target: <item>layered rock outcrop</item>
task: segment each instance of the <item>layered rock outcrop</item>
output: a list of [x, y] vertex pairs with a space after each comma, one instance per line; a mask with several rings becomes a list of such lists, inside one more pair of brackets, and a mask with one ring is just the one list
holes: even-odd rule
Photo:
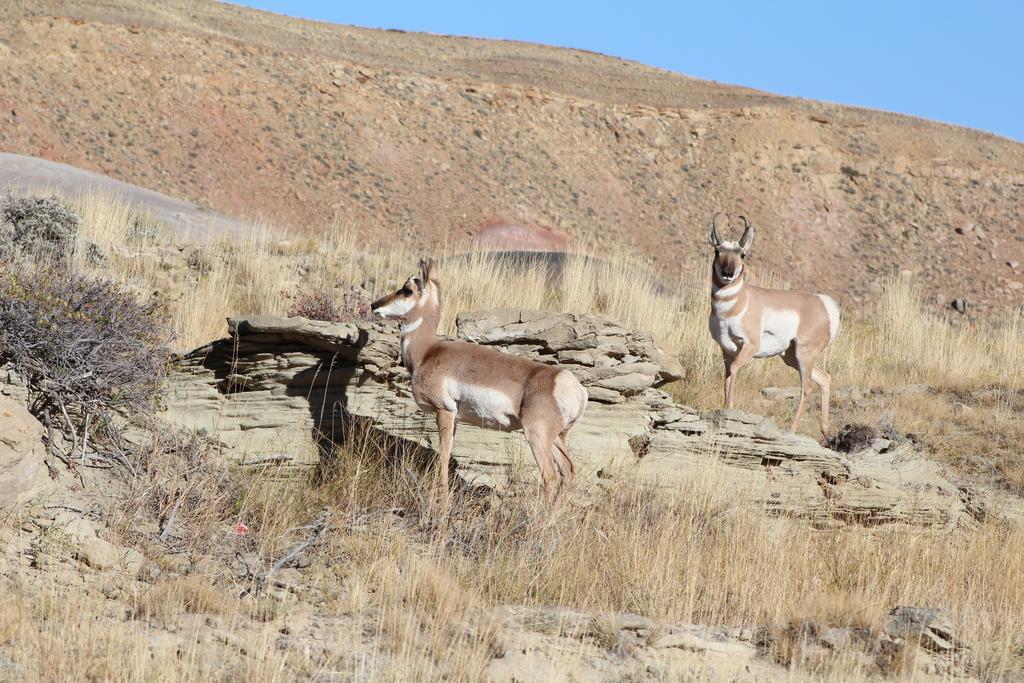
[[[696, 477], [714, 476], [730, 489], [759, 502], [772, 512], [808, 518], [817, 524], [901, 522], [949, 526], [972, 525], [984, 512], [979, 500], [946, 478], [939, 465], [922, 457], [911, 444], [894, 444], [883, 439], [853, 456], [829, 450], [808, 437], [784, 431], [767, 418], [731, 410], [701, 413], [675, 402], [658, 387], [680, 376], [648, 334], [627, 328], [601, 316], [506, 310], [460, 315], [458, 337], [570, 368], [587, 388], [592, 399], [585, 417], [573, 430], [570, 445], [584, 484], [599, 475], [613, 477], [631, 471], [668, 488], [684, 487]], [[315, 465], [325, 444], [342, 441], [352, 424], [360, 422], [428, 453], [438, 443], [433, 417], [420, 411], [411, 398], [407, 371], [398, 364], [398, 340], [395, 327], [381, 323], [332, 323], [264, 316], [229, 320], [230, 336], [186, 354], [172, 380], [167, 416], [171, 421], [216, 437], [239, 463], [277, 463], [289, 468]], [[458, 473], [467, 484], [502, 488], [520, 476], [535, 476], [532, 458], [522, 436], [460, 425], [454, 450]]]

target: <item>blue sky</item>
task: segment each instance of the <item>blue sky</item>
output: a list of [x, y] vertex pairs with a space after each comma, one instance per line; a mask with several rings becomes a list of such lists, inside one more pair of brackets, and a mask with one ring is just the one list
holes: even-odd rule
[[976, 128], [1024, 141], [1024, 1], [848, 1], [788, 2], [783, 0], [752, 2], [596, 2], [519, 0], [515, 2], [452, 2], [396, 1], [342, 2], [322, 0], [245, 0], [241, 4], [299, 17], [362, 26], [519, 40], [586, 49], [635, 60], [697, 77], [758, 88], [771, 92], [894, 111]]

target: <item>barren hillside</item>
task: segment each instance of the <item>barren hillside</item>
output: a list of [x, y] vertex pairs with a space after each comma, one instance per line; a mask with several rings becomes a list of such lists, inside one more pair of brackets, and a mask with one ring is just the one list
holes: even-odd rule
[[315, 233], [336, 218], [355, 224], [368, 235], [394, 237], [420, 245], [466, 243], [482, 225], [498, 221], [555, 228], [587, 248], [626, 240], [670, 269], [706, 259], [705, 224], [715, 209], [745, 212], [760, 229], [754, 244], [758, 267], [784, 273], [794, 284], [832, 291], [851, 304], [876, 290], [882, 277], [899, 269], [919, 275], [932, 302], [945, 307], [954, 297], [972, 301], [971, 314], [996, 313], [1019, 307], [1024, 296], [1024, 237], [1021, 232], [1024, 145], [996, 136], [907, 117], [782, 97], [691, 78], [596, 54], [534, 45], [370, 30], [301, 21], [213, 2], [6, 2], [0, 6], [0, 151], [38, 156], [92, 170], [238, 216], [261, 216]]

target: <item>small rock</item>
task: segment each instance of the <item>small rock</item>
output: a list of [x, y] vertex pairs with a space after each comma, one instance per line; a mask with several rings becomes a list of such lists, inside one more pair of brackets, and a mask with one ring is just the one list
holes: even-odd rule
[[834, 650], [840, 650], [850, 641], [851, 637], [850, 629], [844, 628], [826, 628], [819, 634], [818, 639], [824, 645]]
[[65, 510], [57, 515], [48, 526], [62, 533], [70, 539], [73, 544], [80, 545], [88, 539], [96, 536], [96, 530], [94, 525], [88, 520]]
[[906, 396], [931, 394], [935, 393], [935, 388], [930, 385], [921, 383], [915, 383], [911, 384], [896, 385], [891, 387], [884, 388], [881, 393], [891, 396]]
[[691, 416], [685, 413], [677, 407], [671, 407], [659, 413], [655, 416], [654, 421], [655, 425], [663, 425], [672, 423], [688, 417], [692, 417], [696, 420], [696, 416]]
[[953, 309], [959, 313], [964, 314], [969, 306], [971, 304], [965, 299], [958, 298], [952, 300], [950, 304]]
[[675, 421], [662, 426], [662, 429], [689, 434], [702, 434], [711, 429], [711, 425], [707, 421], [699, 419], [694, 416], [687, 416], [683, 419]]
[[846, 401], [850, 401], [856, 403], [864, 399], [864, 391], [860, 388], [856, 386], [846, 386], [835, 390], [833, 394], [836, 399]]
[[700, 627], [690, 627], [677, 626], [670, 628], [669, 632], [657, 638], [652, 644], [655, 649], [676, 648], [696, 652], [730, 655], [745, 660], [753, 658], [756, 654], [756, 650], [752, 645], [711, 633]]
[[240, 553], [236, 556], [234, 566], [234, 573], [237, 578], [244, 579], [254, 575], [258, 575], [263, 570], [263, 563], [258, 553], [252, 552], [247, 553]]
[[940, 609], [903, 606], [898, 606], [891, 611], [887, 617], [884, 628], [885, 634], [893, 638], [901, 638], [915, 643], [928, 650], [943, 653], [962, 649], [963, 645], [955, 639], [953, 627], [947, 616]]
[[625, 400], [620, 392], [610, 389], [595, 386], [587, 388], [590, 400], [596, 402], [614, 404], [623, 402]]
[[312, 622], [311, 614], [308, 610], [296, 609], [285, 614], [283, 618], [283, 623], [278, 632], [286, 635], [299, 633], [309, 628]]
[[298, 570], [294, 568], [283, 568], [272, 574], [272, 582], [274, 586], [285, 589], [294, 590], [302, 581], [302, 573]]
[[137, 575], [143, 564], [143, 556], [135, 550], [120, 548], [109, 542], [96, 536], [91, 536], [82, 543], [79, 549], [79, 557], [86, 564], [94, 569], [101, 570], [114, 568], [119, 569], [130, 575]]
[[791, 387], [786, 388], [774, 387], [765, 387], [762, 391], [763, 396], [767, 399], [776, 401], [780, 400], [793, 399], [799, 398], [800, 393], [799, 388]]

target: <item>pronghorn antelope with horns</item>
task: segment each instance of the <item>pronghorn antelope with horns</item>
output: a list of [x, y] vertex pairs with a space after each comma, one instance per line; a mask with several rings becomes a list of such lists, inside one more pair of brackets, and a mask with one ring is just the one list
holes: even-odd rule
[[436, 332], [441, 313], [441, 290], [435, 262], [420, 263], [421, 273], [411, 277], [395, 292], [373, 303], [371, 308], [378, 316], [402, 319], [400, 346], [402, 362], [410, 372], [413, 397], [420, 408], [435, 414], [439, 433], [438, 479], [443, 491], [447, 493], [449, 460], [458, 421], [504, 431], [523, 430], [541, 472], [544, 501], [550, 503], [558, 498], [573, 479], [575, 472], [567, 444], [568, 432], [583, 415], [589, 394], [570, 371], [471, 343], [438, 339]]
[[822, 397], [821, 430], [827, 434], [828, 424], [830, 376], [815, 365], [818, 356], [837, 335], [840, 323], [840, 314], [836, 302], [827, 295], [762, 288], [746, 283], [744, 260], [752, 242], [753, 228], [743, 216], [739, 216], [745, 229], [739, 242], [725, 241], [719, 235], [716, 224], [720, 214], [714, 214], [709, 238], [715, 249], [712, 273], [710, 333], [722, 350], [725, 367], [725, 406], [733, 408], [733, 394], [736, 372], [752, 358], [763, 358], [780, 355], [787, 365], [797, 370], [800, 376], [800, 400], [791, 429], [795, 431], [802, 416], [812, 381], [820, 388]]

